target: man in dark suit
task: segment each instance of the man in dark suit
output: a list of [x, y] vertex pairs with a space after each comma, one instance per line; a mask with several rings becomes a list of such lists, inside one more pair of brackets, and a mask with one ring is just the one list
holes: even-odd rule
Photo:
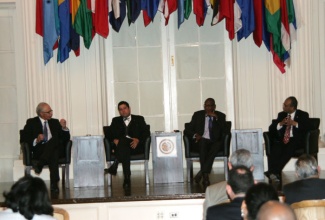
[[305, 136], [307, 131], [310, 130], [309, 114], [301, 110], [297, 109], [298, 103], [297, 99], [292, 96], [287, 98], [283, 104], [283, 111], [279, 113], [277, 119], [273, 121], [269, 127], [269, 131], [271, 138], [271, 151], [268, 157], [268, 171], [264, 173], [268, 178], [276, 181], [280, 180], [282, 170], [294, 154], [295, 150], [298, 149], [303, 148], [304, 144], [303, 140]]
[[131, 173], [130, 168], [130, 155], [140, 153], [144, 151], [144, 142], [147, 137], [150, 136], [150, 132], [146, 124], [143, 116], [135, 115], [131, 114], [131, 109], [128, 103], [124, 101], [120, 101], [118, 105], [118, 109], [120, 116], [113, 118], [111, 125], [111, 132], [108, 137], [110, 141], [114, 142], [114, 152], [117, 158], [111, 166], [107, 169], [104, 170], [112, 175], [116, 175], [119, 161], [121, 162], [123, 167], [124, 179], [123, 188], [130, 188], [130, 177]]
[[222, 146], [222, 139], [226, 130], [226, 124], [225, 122], [226, 118], [225, 114], [215, 110], [216, 108], [215, 102], [213, 98], [207, 98], [204, 104], [204, 110], [201, 110], [194, 113], [188, 127], [185, 127], [184, 133], [194, 139], [196, 144], [195, 145], [196, 150], [200, 153], [200, 164], [201, 168], [197, 175], [195, 176], [194, 180], [199, 183], [203, 176], [203, 185], [206, 186], [210, 185], [209, 174], [211, 171], [214, 159], [218, 152]]
[[59, 173], [58, 162], [60, 155], [64, 153], [63, 147], [67, 142], [70, 138], [70, 134], [69, 130], [66, 126], [66, 120], [64, 119], [59, 120], [52, 118], [53, 112], [50, 106], [46, 103], [42, 102], [43, 103], [39, 103], [36, 109], [37, 117], [31, 118], [27, 120], [23, 133], [22, 140], [28, 143], [32, 150], [32, 155], [33, 159], [37, 159], [39, 162], [33, 165], [36, 174], [40, 174], [45, 164], [49, 164], [51, 188], [51, 191], [58, 192], [59, 190], [58, 185], [59, 177]]
[[233, 168], [233, 169], [229, 171], [229, 177], [226, 188], [227, 193], [232, 202], [228, 203], [224, 203], [212, 206], [208, 208], [207, 213], [207, 220], [242, 220], [241, 211], [241, 206], [245, 196], [246, 191], [252, 186], [254, 185], [253, 175], [249, 168], [242, 166], [238, 166]]
[[297, 202], [305, 200], [312, 200], [325, 199], [325, 179], [319, 179], [320, 172], [320, 168], [317, 164], [316, 160], [313, 156], [305, 154], [299, 157], [295, 164], [296, 176], [300, 179], [296, 181], [285, 185], [284, 184], [283, 192], [285, 196], [285, 203], [290, 204]]

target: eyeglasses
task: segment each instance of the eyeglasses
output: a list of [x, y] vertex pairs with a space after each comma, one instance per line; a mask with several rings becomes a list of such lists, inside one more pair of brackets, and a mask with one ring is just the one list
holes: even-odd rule
[[53, 112], [53, 110], [51, 110], [47, 112], [43, 112], [41, 113], [45, 113], [49, 114]]

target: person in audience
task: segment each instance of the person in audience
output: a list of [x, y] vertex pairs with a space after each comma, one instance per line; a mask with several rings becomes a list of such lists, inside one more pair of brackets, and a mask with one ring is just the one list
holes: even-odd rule
[[[205, 195], [205, 199], [203, 205], [203, 214], [205, 220], [206, 218], [206, 214], [208, 207], [229, 201], [229, 198], [227, 194], [226, 189], [227, 181], [224, 181], [211, 185], [206, 188]], [[239, 149], [232, 153], [232, 154], [229, 159], [228, 166], [228, 167], [230, 171], [233, 167], [240, 166], [244, 166], [250, 169], [252, 173], [254, 169], [253, 163], [253, 159], [249, 151], [245, 149]]]
[[244, 220], [255, 220], [257, 216], [257, 214], [261, 206], [266, 202], [272, 200], [279, 201], [278, 195], [273, 186], [270, 185], [266, 183], [261, 183], [254, 184], [246, 193], [245, 198], [242, 204], [241, 209], [241, 216], [242, 216]]
[[115, 156], [117, 158], [111, 166], [107, 169], [104, 170], [112, 175], [116, 175], [119, 163], [122, 163], [124, 177], [123, 188], [130, 188], [131, 181], [130, 180], [131, 171], [130, 168], [130, 155], [139, 153], [144, 152], [144, 142], [146, 138], [150, 136], [150, 131], [147, 126], [144, 117], [139, 115], [135, 115], [131, 114], [131, 109], [129, 105], [126, 101], [122, 101], [118, 103], [118, 109], [120, 116], [113, 118], [110, 127], [111, 127], [109, 137], [108, 135], [109, 140], [113, 142], [115, 146], [113, 146]]
[[273, 121], [269, 128], [269, 132], [271, 140], [271, 151], [268, 157], [268, 171], [265, 172], [265, 175], [271, 180], [276, 181], [280, 181], [281, 173], [284, 167], [294, 154], [295, 150], [298, 149], [303, 148], [304, 144], [304, 138], [308, 130], [310, 130], [311, 126], [309, 122], [309, 114], [301, 110], [297, 109], [298, 103], [297, 99], [292, 96], [287, 98], [283, 104], [283, 111], [279, 113], [277, 119]]
[[325, 199], [325, 179], [319, 179], [320, 172], [320, 168], [317, 163], [316, 159], [310, 155], [304, 154], [298, 158], [295, 164], [295, 170], [297, 178], [300, 180], [284, 185], [283, 191], [285, 198], [285, 203], [290, 204], [304, 200], [310, 200]]
[[194, 178], [196, 183], [200, 183], [203, 176], [203, 185], [206, 186], [210, 185], [209, 174], [211, 171], [214, 159], [220, 149], [221, 149], [223, 140], [222, 139], [225, 132], [226, 126], [225, 119], [226, 121], [226, 115], [223, 113], [215, 110], [216, 108], [215, 100], [213, 98], [209, 98], [205, 100], [204, 106], [204, 110], [201, 110], [194, 113], [191, 120], [189, 124], [184, 131], [185, 135], [192, 137], [195, 141], [195, 149], [199, 152], [200, 158], [200, 170]]
[[252, 172], [247, 167], [243, 166], [237, 166], [229, 171], [229, 179], [227, 183], [226, 190], [228, 195], [231, 200], [231, 203], [224, 203], [212, 206], [208, 208], [207, 213], [207, 220], [227, 220], [231, 219], [236, 220], [236, 219], [241, 220], [241, 206], [245, 196], [246, 191], [254, 184], [254, 180]]
[[286, 204], [276, 201], [269, 201], [262, 205], [257, 215], [257, 220], [295, 220], [297, 219], [295, 214], [292, 208]]
[[4, 192], [3, 195], [5, 199], [4, 203], [5, 209], [0, 212], [0, 220], [9, 220], [7, 219], [20, 220], [26, 219], [31, 220], [56, 220], [52, 217], [53, 215], [53, 208], [51, 204], [46, 186], [43, 180], [37, 177], [33, 177], [29, 175], [19, 179], [11, 188], [10, 192]]
[[51, 191], [55, 192], [59, 192], [58, 181], [60, 180], [58, 163], [60, 155], [64, 153], [64, 146], [70, 138], [70, 134], [69, 130], [66, 125], [66, 120], [64, 119], [59, 120], [52, 118], [53, 111], [49, 104], [42, 102], [38, 104], [36, 109], [37, 117], [32, 118], [28, 119], [24, 128], [22, 138], [21, 136], [21, 141], [27, 142], [31, 148], [32, 152], [32, 157], [38, 161], [38, 163], [32, 165], [36, 174], [41, 174], [44, 164], [48, 164], [50, 172]]

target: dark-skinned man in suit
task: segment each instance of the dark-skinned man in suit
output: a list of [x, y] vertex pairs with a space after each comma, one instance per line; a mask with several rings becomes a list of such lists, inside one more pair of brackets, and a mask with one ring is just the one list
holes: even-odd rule
[[200, 183], [203, 176], [203, 185], [206, 186], [210, 185], [209, 174], [211, 171], [214, 160], [215, 157], [222, 146], [222, 139], [226, 130], [226, 115], [223, 113], [215, 110], [216, 108], [215, 100], [213, 98], [209, 98], [205, 100], [204, 106], [204, 110], [198, 111], [193, 114], [191, 121], [188, 126], [184, 129], [185, 134], [191, 137], [196, 141], [194, 146], [199, 153], [200, 157], [200, 170], [194, 178], [195, 182]]

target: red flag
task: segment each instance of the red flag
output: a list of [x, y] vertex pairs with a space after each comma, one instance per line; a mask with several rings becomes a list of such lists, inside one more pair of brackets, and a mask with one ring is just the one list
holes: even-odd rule
[[255, 44], [259, 47], [261, 46], [263, 38], [262, 34], [263, 28], [263, 5], [261, 0], [254, 0], [254, 6], [255, 24], [255, 29], [253, 33], [253, 37]]
[[219, 22], [223, 19], [225, 18], [226, 20], [226, 30], [228, 31], [229, 39], [232, 40], [233, 40], [235, 36], [234, 23], [234, 6], [235, 0], [220, 0], [219, 7]]
[[101, 1], [97, 0], [95, 4], [95, 13], [93, 13], [93, 24], [95, 32], [105, 38], [107, 38], [107, 37], [109, 33], [108, 14], [108, 1]]
[[41, 0], [36, 0], [36, 33], [40, 35], [41, 36], [43, 36], [43, 1]]
[[147, 11], [145, 10], [141, 11], [143, 12], [143, 16], [144, 24], [145, 27], [149, 25], [151, 21], [151, 19], [148, 15]]
[[193, 0], [193, 12], [196, 16], [196, 21], [198, 25], [198, 26], [202, 26], [204, 22], [205, 17], [204, 14], [204, 1], [206, 0]]

